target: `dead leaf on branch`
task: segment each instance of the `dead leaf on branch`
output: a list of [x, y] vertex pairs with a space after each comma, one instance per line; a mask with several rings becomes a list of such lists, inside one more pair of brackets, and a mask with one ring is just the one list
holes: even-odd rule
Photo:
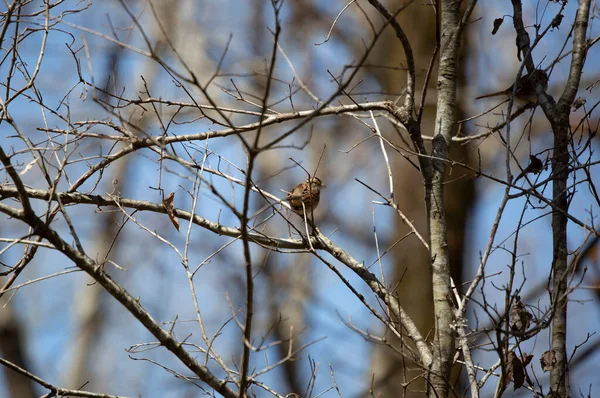
[[524, 304], [520, 300], [520, 296], [515, 296], [515, 302], [512, 307], [510, 313], [510, 326], [513, 333], [518, 334], [524, 334], [529, 327], [530, 322], [533, 317], [527, 310]]
[[505, 384], [507, 386], [512, 379], [514, 386], [514, 390], [520, 388], [524, 383], [525, 379], [525, 375], [524, 368], [523, 364], [517, 355], [512, 351], [507, 354]]
[[529, 353], [522, 353], [521, 356], [521, 361], [523, 365], [523, 367], [525, 367], [530, 363], [533, 358], [534, 355], [533, 355]]
[[582, 97], [579, 97], [573, 102], [572, 107], [572, 111], [575, 111], [584, 105], [585, 105], [586, 101], [586, 99]]
[[504, 382], [506, 387], [512, 380], [514, 385], [514, 390], [515, 390], [523, 386], [524, 382], [527, 381], [531, 385], [532, 383], [525, 371], [525, 369], [532, 359], [534, 355], [527, 353], [522, 353], [520, 358], [512, 351], [507, 355], [506, 364], [505, 378]]
[[549, 350], [544, 353], [540, 359], [540, 364], [544, 372], [551, 371], [554, 367], [557, 361], [556, 356], [556, 354], [554, 350]]
[[175, 192], [171, 192], [164, 200], [163, 198], [163, 204], [172, 223], [178, 232], [180, 229], [180, 227], [178, 219], [175, 214], [174, 199]]
[[503, 18], [498, 18], [494, 20], [493, 25], [493, 29], [491, 33], [493, 35], [495, 35], [498, 31], [503, 22]]

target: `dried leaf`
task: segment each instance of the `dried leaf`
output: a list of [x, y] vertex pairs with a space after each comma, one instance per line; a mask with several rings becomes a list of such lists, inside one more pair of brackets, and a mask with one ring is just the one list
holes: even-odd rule
[[172, 223], [178, 232], [180, 229], [180, 227], [178, 219], [175, 214], [174, 202], [174, 198], [175, 192], [170, 193], [164, 200], [163, 198], [163, 204]]
[[551, 371], [554, 367], [557, 361], [556, 356], [556, 354], [554, 350], [549, 350], [544, 353], [540, 359], [540, 364], [544, 372]]
[[585, 105], [586, 101], [586, 99], [582, 97], [579, 97], [573, 102], [572, 107], [572, 111], [575, 111], [584, 105]]
[[503, 22], [503, 18], [498, 18], [494, 20], [493, 25], [492, 35], [495, 35], [498, 31]]
[[514, 390], [518, 389], [524, 384], [525, 378], [524, 366], [518, 356], [512, 351], [507, 355], [506, 368], [505, 386], [512, 380], [514, 385]]
[[530, 363], [534, 356], [535, 355], [533, 355], [529, 353], [522, 353], [521, 356], [521, 361], [523, 365], [523, 367], [525, 367]]
[[510, 312], [510, 326], [513, 333], [518, 334], [524, 334], [529, 327], [530, 322], [533, 317], [527, 310], [524, 304], [520, 300], [520, 296], [515, 296], [515, 302]]

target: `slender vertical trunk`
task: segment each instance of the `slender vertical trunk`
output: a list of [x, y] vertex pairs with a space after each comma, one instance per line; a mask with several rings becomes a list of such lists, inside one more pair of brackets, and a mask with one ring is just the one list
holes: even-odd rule
[[426, 201], [430, 242], [434, 311], [435, 333], [433, 345], [433, 354], [434, 358], [429, 375], [428, 397], [447, 397], [450, 389], [450, 373], [454, 343], [452, 326], [453, 320], [453, 312], [451, 300], [450, 270], [446, 220], [443, 198], [444, 175], [451, 139], [456, 132], [457, 110], [456, 92], [457, 86], [460, 26], [460, 1], [440, 0], [438, 11], [440, 18], [440, 55], [438, 77], [438, 96], [436, 122], [432, 150], [431, 170], [424, 170], [426, 189]]
[[555, 305], [555, 312], [552, 322], [552, 348], [556, 354], [557, 362], [550, 375], [551, 383], [551, 390], [557, 393], [559, 397], [568, 397], [569, 388], [568, 367], [568, 361], [566, 349], [568, 288], [567, 283], [567, 262], [568, 258], [567, 241], [567, 214], [569, 206], [567, 194], [567, 181], [569, 174], [569, 133], [568, 120], [560, 123], [560, 127], [554, 131], [554, 152], [552, 160], [553, 190], [553, 204], [554, 208], [552, 214], [553, 244], [553, 261], [552, 268], [553, 272], [552, 291], [553, 305]]

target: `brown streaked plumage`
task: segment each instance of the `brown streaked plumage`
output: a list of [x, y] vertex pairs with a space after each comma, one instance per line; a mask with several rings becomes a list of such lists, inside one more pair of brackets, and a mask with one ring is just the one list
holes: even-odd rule
[[[317, 177], [310, 177], [310, 178], [294, 187], [287, 195], [287, 200], [289, 203], [292, 210], [299, 215], [303, 216], [305, 208], [306, 214], [311, 214], [318, 205], [320, 200], [320, 190], [325, 187], [321, 180]], [[304, 202], [304, 208], [302, 207]]]

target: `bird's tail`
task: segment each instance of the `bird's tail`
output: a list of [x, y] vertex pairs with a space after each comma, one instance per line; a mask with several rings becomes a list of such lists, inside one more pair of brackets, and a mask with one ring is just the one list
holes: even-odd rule
[[493, 97], [497, 96], [506, 95], [506, 91], [504, 90], [502, 91], [500, 91], [476, 97], [475, 100], [477, 100], [485, 98]]

